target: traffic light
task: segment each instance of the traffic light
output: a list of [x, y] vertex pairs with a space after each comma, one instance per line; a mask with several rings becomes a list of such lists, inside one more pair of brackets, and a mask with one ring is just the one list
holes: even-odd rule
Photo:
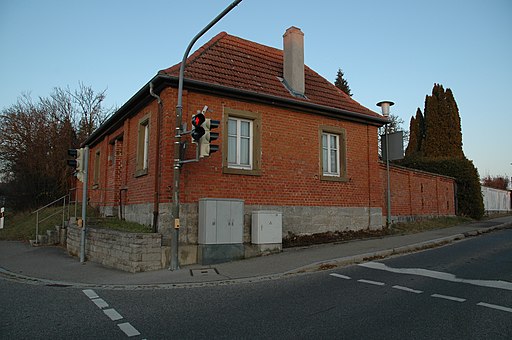
[[199, 158], [208, 157], [212, 153], [220, 150], [218, 145], [211, 144], [211, 142], [216, 140], [220, 137], [218, 132], [212, 132], [211, 130], [218, 128], [220, 124], [219, 120], [206, 119], [205, 123], [203, 124], [204, 128], [204, 133], [200, 140], [200, 144], [199, 145], [200, 149]]
[[71, 159], [67, 160], [67, 164], [72, 167], [75, 168], [75, 174], [78, 179], [79, 180], [83, 182], [83, 178], [85, 169], [84, 167], [85, 159], [85, 152], [84, 148], [79, 148], [81, 149], [68, 149], [68, 155], [73, 157], [75, 159]]
[[202, 126], [205, 121], [205, 115], [202, 113], [198, 111], [198, 113], [192, 117], [192, 122], [193, 128], [191, 132], [191, 135], [193, 142], [198, 143], [205, 133], [205, 130], [203, 126]]

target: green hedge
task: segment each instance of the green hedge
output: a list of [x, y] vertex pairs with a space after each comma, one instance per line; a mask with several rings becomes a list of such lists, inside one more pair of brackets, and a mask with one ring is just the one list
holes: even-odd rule
[[468, 216], [475, 219], [480, 219], [484, 214], [484, 208], [478, 171], [473, 164], [473, 162], [465, 158], [446, 158], [426, 159], [423, 158], [419, 159], [411, 159], [402, 161], [400, 165], [416, 169], [439, 174], [452, 177], [456, 179], [457, 187], [457, 214], [463, 216]]

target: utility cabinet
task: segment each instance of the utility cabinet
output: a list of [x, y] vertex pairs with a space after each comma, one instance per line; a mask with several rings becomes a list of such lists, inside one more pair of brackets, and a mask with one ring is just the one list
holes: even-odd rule
[[282, 213], [277, 211], [254, 211], [252, 214], [252, 223], [251, 238], [253, 244], [273, 244], [282, 243]]
[[244, 258], [243, 232], [244, 222], [244, 201], [236, 199], [222, 199], [204, 198], [199, 200], [198, 237], [198, 262], [201, 264], [213, 264], [242, 259]]
[[198, 244], [243, 244], [244, 210], [244, 201], [236, 199], [219, 199], [205, 198], [199, 200], [199, 213]]

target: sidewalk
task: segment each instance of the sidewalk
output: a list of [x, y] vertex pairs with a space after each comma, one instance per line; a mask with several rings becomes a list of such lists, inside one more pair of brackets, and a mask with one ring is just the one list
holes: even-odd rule
[[77, 258], [69, 256], [65, 249], [57, 247], [32, 247], [27, 243], [8, 241], [0, 241], [0, 278], [31, 283], [64, 286], [96, 287], [128, 289], [188, 287], [236, 282], [246, 282], [270, 279], [292, 274], [331, 268], [360, 262], [374, 258], [378, 258], [425, 249], [488, 232], [512, 227], [512, 216], [508, 216], [484, 221], [465, 224], [443, 229], [433, 230], [417, 234], [351, 241], [343, 243], [336, 243], [286, 249], [278, 254], [213, 265], [197, 265], [187, 266], [175, 271], [164, 270], [138, 273], [130, 273], [104, 267], [98, 264], [90, 262], [80, 263]]

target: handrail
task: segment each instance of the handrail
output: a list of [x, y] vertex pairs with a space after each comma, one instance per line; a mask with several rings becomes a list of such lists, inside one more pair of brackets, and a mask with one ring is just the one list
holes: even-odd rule
[[62, 227], [66, 226], [65, 225], [65, 218], [66, 202], [66, 198], [68, 198], [68, 205], [70, 201], [70, 194], [67, 194], [42, 207], [31, 213], [32, 214], [36, 213], [36, 221], [35, 240], [35, 244], [39, 244], [38, 238], [39, 232], [39, 224], [44, 221], [60, 213], [60, 211], [58, 211], [40, 220], [39, 219], [39, 212], [48, 207], [62, 200], [63, 200], [62, 211]]
[[67, 195], [65, 195], [44, 206], [33, 212], [31, 214], [38, 212], [45, 208], [46, 208], [51, 205], [61, 200], [69, 195], [68, 193]]

